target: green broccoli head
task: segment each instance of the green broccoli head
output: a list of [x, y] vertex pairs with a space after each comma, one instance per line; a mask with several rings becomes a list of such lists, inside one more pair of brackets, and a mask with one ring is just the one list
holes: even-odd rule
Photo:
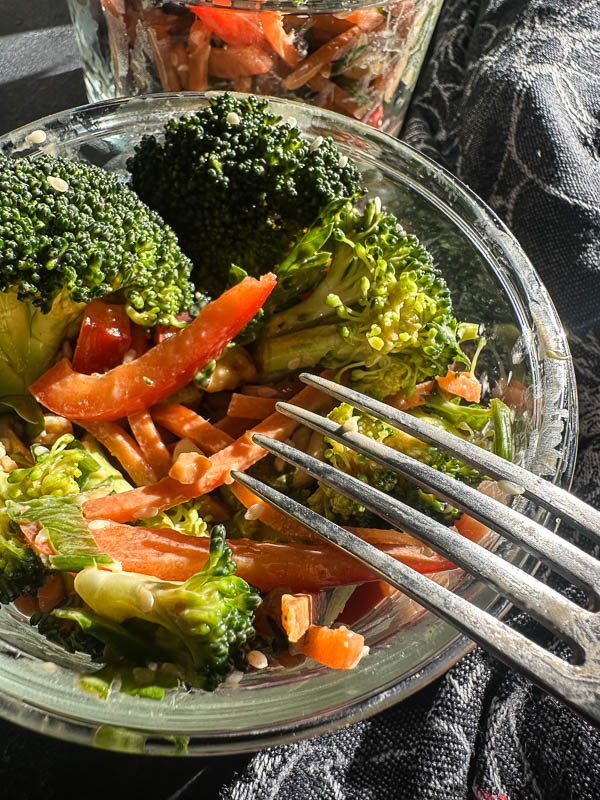
[[[294, 369], [319, 365], [331, 368], [349, 369], [353, 386], [375, 397], [382, 398], [401, 390], [409, 397], [418, 382], [433, 375], [446, 373], [449, 364], [456, 360], [469, 364], [459, 344], [459, 326], [453, 316], [449, 290], [428, 254], [415, 237], [402, 230], [394, 217], [383, 211], [379, 199], [369, 201], [363, 212], [349, 202], [327, 221], [321, 220], [319, 224], [331, 233], [324, 245], [299, 263], [286, 262], [281, 281], [300, 283], [306, 267], [310, 275], [315, 276], [315, 262], [322, 264], [320, 278], [309, 297], [271, 317], [257, 351], [263, 375], [279, 375]], [[306, 240], [317, 240], [317, 229], [306, 233]], [[317, 259], [324, 253], [329, 254], [327, 259]]]
[[289, 250], [293, 242], [318, 216], [322, 208], [333, 201], [353, 197], [361, 192], [358, 172], [352, 163], [344, 163], [333, 140], [319, 137], [312, 142], [302, 135], [298, 127], [269, 112], [268, 101], [257, 97], [238, 98], [226, 94], [210, 99], [209, 105], [192, 116], [170, 121], [166, 126], [164, 143], [151, 136], [144, 137], [128, 163], [133, 187], [142, 199], [159, 212], [178, 234], [182, 247], [194, 262], [196, 283], [213, 295], [220, 293], [226, 285], [229, 269], [234, 263], [256, 277], [278, 264]]
[[260, 595], [242, 579], [234, 575], [235, 567], [225, 540], [225, 529], [218, 524], [212, 531], [209, 558], [203, 569], [183, 583], [159, 581], [140, 574], [102, 571], [94, 568], [81, 571], [75, 579], [75, 590], [87, 606], [113, 624], [125, 626], [128, 632], [146, 642], [148, 658], [180, 664], [188, 684], [213, 689], [229, 671], [231, 661], [239, 658], [241, 649], [254, 635], [253, 612], [260, 603]]
[[194, 290], [189, 281], [191, 264], [181, 251], [172, 230], [114, 175], [98, 167], [46, 155], [16, 159], [0, 156], [0, 317], [0, 397], [25, 395], [28, 385], [47, 369], [65, 337], [76, 327], [85, 305], [92, 299], [117, 292], [126, 304], [128, 315], [142, 325], [172, 324], [178, 311], [191, 307]]

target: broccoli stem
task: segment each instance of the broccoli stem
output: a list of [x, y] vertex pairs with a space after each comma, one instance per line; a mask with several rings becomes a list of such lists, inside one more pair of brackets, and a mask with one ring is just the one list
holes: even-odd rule
[[314, 366], [322, 362], [325, 366], [334, 366], [362, 360], [370, 354], [370, 349], [365, 341], [366, 346], [365, 351], [359, 352], [355, 343], [348, 342], [341, 337], [339, 325], [332, 324], [286, 334], [278, 337], [264, 339], [258, 347], [257, 356], [261, 375], [268, 380], [294, 370]]

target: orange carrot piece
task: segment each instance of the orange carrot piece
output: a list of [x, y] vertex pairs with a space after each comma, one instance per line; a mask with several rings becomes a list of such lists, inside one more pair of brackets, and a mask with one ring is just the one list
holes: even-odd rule
[[52, 572], [46, 579], [44, 583], [37, 592], [37, 599], [40, 611], [47, 612], [59, 605], [65, 596], [65, 590], [62, 575], [58, 572]]
[[489, 533], [490, 528], [464, 512], [454, 523], [454, 526], [461, 535], [475, 542], [479, 542], [483, 537]]
[[[291, 593], [319, 591], [324, 588], [378, 580], [377, 576], [351, 558], [326, 544], [274, 543], [240, 539], [228, 541], [239, 576], [263, 591], [269, 591], [277, 587], [288, 586]], [[171, 529], [153, 529], [121, 524], [106, 520], [105, 525], [94, 527], [90, 532], [102, 551], [121, 564], [124, 570], [152, 575], [162, 580], [184, 581], [202, 568], [209, 554], [209, 538], [184, 536]], [[440, 570], [437, 564], [434, 570], [429, 569], [429, 562], [435, 559], [425, 559], [415, 548], [382, 545], [378, 549], [424, 572]]]
[[359, 9], [349, 14], [344, 18], [346, 22], [350, 23], [359, 27], [362, 32], [372, 32], [383, 26], [386, 20], [386, 15], [381, 13], [377, 7], [370, 7], [372, 8]]
[[318, 74], [308, 80], [309, 87], [320, 93], [318, 100], [318, 104], [327, 108], [338, 111], [357, 118], [362, 117], [368, 107], [360, 104], [354, 99], [342, 88], [322, 75]]
[[154, 420], [180, 438], [189, 438], [203, 450], [211, 454], [218, 452], [232, 443], [233, 439], [229, 434], [216, 428], [200, 415], [183, 405], [174, 403], [170, 404], [160, 404], [152, 407], [151, 413]]
[[119, 424], [112, 422], [79, 421], [78, 424], [100, 442], [119, 462], [137, 486], [145, 486], [156, 482], [157, 477], [149, 462], [145, 458], [138, 446]]
[[246, 45], [234, 45], [221, 48], [212, 48], [210, 53], [208, 67], [209, 73], [215, 77], [233, 79], [248, 76], [263, 74], [269, 72], [273, 65], [273, 58], [258, 45], [248, 44]]
[[408, 397], [401, 390], [395, 394], [386, 397], [385, 402], [400, 410], [403, 410], [423, 405], [425, 403], [424, 396], [429, 394], [433, 391], [435, 384], [435, 380], [431, 380], [416, 385], [413, 394]]
[[29, 617], [40, 610], [37, 600], [35, 597], [27, 595], [20, 595], [15, 599], [14, 604], [17, 609], [23, 614]]
[[158, 478], [162, 478], [168, 473], [171, 466], [171, 457], [167, 448], [162, 440], [149, 412], [145, 410], [129, 416], [128, 421], [132, 432], [136, 441]]
[[461, 397], [470, 402], [479, 403], [481, 396], [481, 383], [468, 372], [464, 372], [457, 373], [449, 369], [445, 377], [436, 377], [437, 384], [444, 390], [450, 393]]
[[296, 67], [301, 60], [301, 56], [293, 43], [293, 36], [286, 33], [283, 27], [283, 15], [279, 12], [265, 11], [260, 13], [260, 18], [264, 34], [268, 42], [275, 52], [288, 64], [292, 67]]
[[337, 35], [302, 61], [298, 66], [282, 83], [284, 88], [291, 91], [299, 88], [316, 75], [320, 73], [325, 66], [345, 54], [353, 45], [355, 40], [363, 33], [358, 26], [354, 26]]
[[205, 91], [208, 87], [208, 64], [211, 51], [210, 38], [211, 40], [211, 32], [200, 19], [195, 20], [190, 29], [187, 48], [189, 69], [188, 78], [188, 86], [191, 91]]
[[256, 424], [256, 420], [252, 419], [240, 418], [226, 416], [214, 424], [216, 428], [223, 431], [236, 439], [247, 430], [251, 428]]
[[277, 401], [274, 398], [254, 397], [238, 393], [233, 393], [227, 410], [227, 416], [235, 418], [242, 418], [258, 420], [262, 420], [275, 412], [275, 405]]
[[184, 484], [191, 484], [198, 480], [210, 470], [211, 464], [210, 460], [200, 453], [192, 452], [186, 452], [179, 455], [169, 471], [169, 476], [174, 479]]
[[[87, 519], [112, 519], [119, 522], [125, 522], [156, 515], [160, 511], [212, 491], [229, 479], [230, 469], [244, 471], [266, 455], [266, 451], [252, 442], [251, 434], [260, 433], [281, 440], [290, 436], [298, 425], [294, 420], [275, 412], [222, 450], [211, 456], [212, 467], [198, 482], [186, 485], [167, 477], [152, 486], [147, 486], [107, 497], [90, 500], [84, 505], [84, 513]], [[330, 406], [329, 400], [313, 387], [305, 387], [291, 401], [306, 409], [315, 411]]]
[[322, 664], [334, 669], [351, 669], [357, 666], [365, 652], [364, 637], [343, 626], [336, 628], [331, 628], [312, 625], [298, 645], [301, 652]]
[[306, 633], [310, 626], [317, 623], [326, 606], [326, 596], [323, 591], [318, 592], [291, 594], [283, 594], [281, 598], [281, 623], [290, 642], [296, 642]]

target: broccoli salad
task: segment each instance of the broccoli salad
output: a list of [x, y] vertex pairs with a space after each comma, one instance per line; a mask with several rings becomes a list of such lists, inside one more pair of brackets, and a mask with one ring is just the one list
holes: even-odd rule
[[453, 565], [408, 533], [392, 529], [366, 508], [272, 456], [252, 441], [252, 432], [290, 441], [297, 447], [478, 541], [488, 533], [484, 526], [401, 476], [276, 412], [276, 401], [286, 399], [389, 446], [475, 487], [486, 477], [457, 459], [298, 381], [302, 370], [323, 374], [511, 459], [511, 410], [499, 398], [483, 399], [476, 363], [485, 342], [475, 321], [457, 321], [447, 284], [424, 246], [363, 187], [359, 171], [331, 139], [305, 137], [294, 121], [271, 114], [266, 100], [222, 94], [192, 116], [170, 121], [162, 137], [143, 137], [128, 163], [128, 185], [98, 167], [49, 156], [1, 158], [0, 343], [0, 603], [13, 603], [49, 641], [90, 658], [89, 670], [78, 678], [79, 686], [105, 698], [113, 690], [156, 700], [181, 686], [213, 691], [223, 681], [230, 686], [248, 670], [285, 668], [307, 657], [333, 669], [353, 669], [368, 653], [363, 637], [351, 627], [393, 590], [368, 571], [231, 479], [231, 470], [245, 471], [332, 520], [424, 574], [453, 569]]

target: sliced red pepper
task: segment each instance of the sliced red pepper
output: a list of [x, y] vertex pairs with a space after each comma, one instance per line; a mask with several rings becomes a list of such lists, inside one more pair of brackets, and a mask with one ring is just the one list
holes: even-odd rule
[[149, 407], [161, 401], [190, 381], [199, 369], [215, 358], [262, 306], [276, 284], [275, 275], [267, 274], [260, 279], [246, 278], [202, 309], [198, 317], [189, 325], [133, 361], [116, 367], [103, 375], [85, 375], [74, 371], [69, 361], [65, 358], [50, 369], [29, 388], [39, 402], [54, 412], [70, 419], [114, 421]]
[[234, 45], [259, 45], [266, 42], [261, 23], [259, 14], [255, 12], [229, 9], [226, 10], [207, 6], [200, 6], [190, 5], [189, 7], [205, 25], [209, 30], [225, 42]]
[[121, 363], [125, 354], [131, 348], [131, 323], [124, 305], [108, 304], [94, 299], [86, 307], [78, 338], [73, 360], [73, 367], [76, 371], [87, 374], [103, 372], [116, 366]]
[[[157, 344], [167, 338], [169, 338], [178, 332], [182, 328], [173, 326], [163, 326], [159, 325], [154, 328], [154, 342]], [[188, 312], [184, 311], [177, 314], [176, 319], [181, 322], [191, 322], [193, 318]]]

